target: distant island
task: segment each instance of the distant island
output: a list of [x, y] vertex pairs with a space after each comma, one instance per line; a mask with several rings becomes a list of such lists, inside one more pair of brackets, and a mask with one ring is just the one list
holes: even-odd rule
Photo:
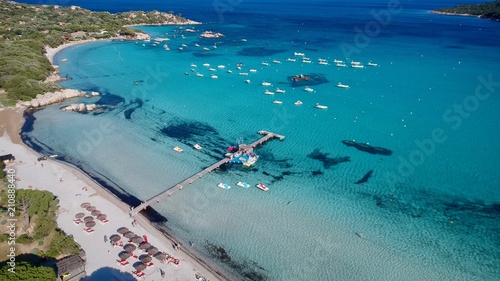
[[500, 0], [496, 0], [496, 1], [478, 4], [468, 4], [460, 5], [455, 7], [439, 9], [431, 12], [437, 14], [453, 15], [468, 16], [475, 16], [479, 18], [491, 20], [496, 21], [500, 21]]
[[127, 40], [140, 39], [147, 35], [132, 27], [139, 25], [163, 25], [198, 24], [184, 18], [179, 14], [175, 15], [173, 11], [168, 12], [150, 11], [152, 12], [134, 11], [112, 14], [108, 12], [94, 12], [75, 6], [66, 7], [58, 6], [23, 4], [4, 0], [0, 0], [0, 107], [14, 105], [17, 100], [29, 101], [39, 94], [54, 91], [60, 88], [58, 85], [45, 79], [55, 70], [48, 59], [44, 54], [46, 46], [54, 48], [67, 43], [87, 40], [108, 39], [113, 38]]

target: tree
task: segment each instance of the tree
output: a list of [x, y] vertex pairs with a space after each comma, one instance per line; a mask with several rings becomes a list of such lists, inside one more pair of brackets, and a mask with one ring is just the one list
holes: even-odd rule
[[34, 281], [50, 281], [56, 279], [56, 274], [52, 268], [48, 267], [41, 266], [37, 267], [27, 262], [20, 262], [16, 264], [15, 273], [12, 273], [7, 270], [11, 267], [9, 265], [5, 265], [0, 268], [1, 275], [5, 278], [1, 280], [18, 281], [27, 281], [25, 280]]

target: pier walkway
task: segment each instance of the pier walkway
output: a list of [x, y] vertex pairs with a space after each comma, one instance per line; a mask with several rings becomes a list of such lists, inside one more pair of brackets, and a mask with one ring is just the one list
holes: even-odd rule
[[[192, 183], [206, 174], [212, 171], [229, 162], [231, 159], [232, 154], [226, 154], [226, 157], [219, 161], [195, 174], [179, 183], [171, 187], [149, 199], [145, 201], [131, 211], [131, 215], [135, 215], [155, 202], [159, 203], [158, 202], [162, 199], [170, 196], [174, 193], [178, 191], [183, 189], [183, 187]], [[245, 146], [252, 149], [261, 144], [273, 138], [277, 138], [283, 140], [285, 137], [281, 135], [266, 131], [261, 130], [258, 133], [264, 136], [256, 141]]]

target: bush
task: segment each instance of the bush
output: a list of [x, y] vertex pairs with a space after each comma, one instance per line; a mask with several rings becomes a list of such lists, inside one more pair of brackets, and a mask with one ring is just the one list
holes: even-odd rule
[[25, 234], [24, 234], [20, 236], [16, 239], [16, 241], [17, 243], [22, 244], [31, 244], [33, 242], [33, 238], [30, 237]]
[[44, 240], [43, 239], [39, 239], [37, 242], [38, 245], [41, 246], [44, 244]]
[[32, 254], [37, 255], [39, 254], [39, 249], [37, 248], [33, 248], [31, 252]]

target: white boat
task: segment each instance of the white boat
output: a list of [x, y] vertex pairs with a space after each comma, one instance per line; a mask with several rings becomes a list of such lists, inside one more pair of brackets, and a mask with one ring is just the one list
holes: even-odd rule
[[250, 84], [252, 82], [250, 80], [246, 80], [243, 82]]
[[239, 186], [244, 188], [248, 188], [251, 186], [247, 183], [245, 182], [241, 182], [241, 181], [236, 184]]
[[237, 66], [237, 69], [240, 70], [242, 69], [241, 66]]
[[324, 61], [320, 61], [319, 64], [322, 65], [328, 65], [328, 62]]
[[262, 62], [261, 65], [268, 66], [269, 66], [269, 63], [265, 62]]
[[298, 52], [294, 52], [294, 56], [305, 56], [305, 54], [303, 53]]
[[201, 150], [202, 148], [199, 144], [195, 144], [193, 147], [198, 150]]
[[304, 60], [303, 58], [302, 63], [309, 63], [309, 64], [313, 62], [309, 60]]
[[258, 71], [255, 69], [250, 69], [249, 72], [250, 72], [254, 73]]
[[203, 77], [204, 75], [200, 73], [196, 73], [196, 76], [199, 77]]
[[233, 71], [231, 70], [227, 70], [227, 73], [233, 73]]
[[227, 190], [231, 188], [232, 187], [225, 183], [219, 183], [218, 186], [219, 187], [223, 189], [226, 189]]
[[364, 66], [363, 65], [359, 65], [355, 64], [350, 66], [353, 68], [364, 68]]
[[324, 105], [320, 105], [318, 102], [315, 106], [315, 108], [322, 109], [328, 109], [328, 107]]
[[336, 66], [339, 67], [346, 67], [346, 64], [342, 63], [336, 63]]
[[342, 88], [350, 88], [350, 86], [349, 85], [345, 85], [340, 82], [337, 84], [337, 87]]
[[309, 87], [305, 87], [304, 90], [305, 91], [310, 92], [314, 92], [314, 90], [313, 89]]
[[211, 65], [208, 63], [204, 63], [203, 66], [205, 67], [209, 67]]
[[333, 62], [336, 63], [342, 63], [340, 64], [345, 63], [341, 60], [334, 59]]
[[180, 45], [185, 48], [189, 47], [185, 44]]
[[260, 84], [263, 86], [271, 86], [273, 85], [269, 82], [265, 82], [265, 81]]
[[185, 50], [181, 47], [177, 48], [181, 51]]
[[201, 46], [197, 43], [193, 44], [197, 47], [199, 47]]
[[209, 68], [209, 71], [216, 71], [216, 69], [214, 68]]
[[294, 103], [296, 105], [302, 105], [303, 103], [299, 100]]
[[215, 45], [212, 47], [215, 49], [217, 49], [217, 46]]
[[179, 147], [177, 146], [173, 148], [174, 151], [179, 152], [183, 152], [183, 150]]
[[260, 183], [256, 185], [256, 187], [264, 191], [268, 191], [270, 189], [262, 183]]
[[66, 58], [64, 58], [60, 61], [63, 62], [67, 62], [69, 60]]
[[203, 50], [208, 51], [210, 51], [210, 49], [206, 47], [204, 47]]
[[274, 92], [268, 91], [270, 90], [265, 90], [264, 94], [269, 95], [274, 95]]
[[361, 63], [362, 62], [351, 61], [351, 65], [360, 65]]
[[282, 62], [278, 60], [273, 60], [272, 62], [276, 64], [281, 64]]
[[296, 59], [291, 58], [287, 58], [287, 60], [285, 61], [290, 62], [296, 62]]
[[198, 67], [197, 66], [196, 64], [191, 64], [190, 66], [194, 68]]
[[225, 67], [225, 65], [218, 65], [217, 67], [220, 69], [224, 69]]
[[273, 103], [276, 104], [282, 104], [283, 102], [279, 100], [274, 100]]
[[241, 76], [247, 76], [250, 74], [246, 73], [243, 72], [238, 74]]
[[287, 91], [278, 88], [274, 91], [277, 93], [284, 93]]
[[164, 49], [168, 51], [169, 49], [170, 51], [170, 49], [166, 43], [163, 47]]
[[217, 75], [213, 74], [211, 76], [212, 79], [216, 79], [219, 77]]
[[48, 156], [50, 158], [57, 158], [58, 156], [59, 155], [56, 154]]
[[240, 40], [243, 42], [247, 42], [247, 39], [244, 38]]
[[370, 62], [369, 61], [367, 65], [370, 66], [374, 66], [372, 67], [378, 66], [378, 64]]

